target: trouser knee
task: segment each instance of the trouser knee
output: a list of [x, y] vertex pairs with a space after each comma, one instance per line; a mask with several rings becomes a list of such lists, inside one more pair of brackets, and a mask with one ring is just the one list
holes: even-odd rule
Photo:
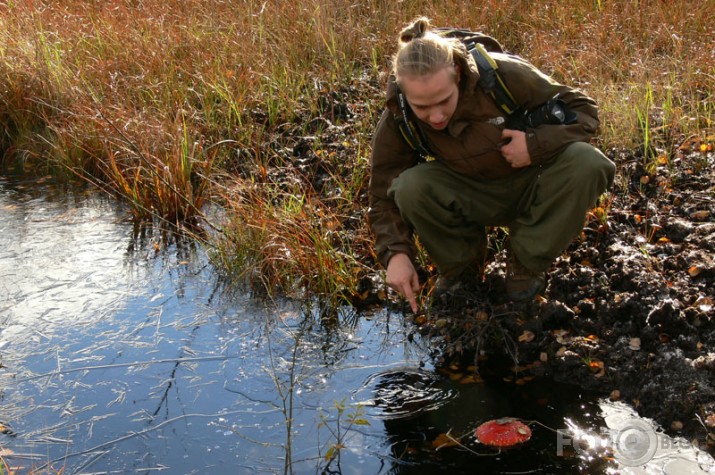
[[405, 170], [394, 180], [388, 191], [388, 196], [392, 197], [397, 207], [403, 215], [408, 215], [422, 208], [421, 202], [430, 197], [430, 172], [429, 174], [426, 166], [418, 165]]
[[615, 164], [597, 148], [585, 142], [576, 142], [567, 147], [562, 154], [559, 160], [567, 163], [570, 169], [569, 173], [575, 186], [580, 187], [584, 184], [593, 184], [601, 193], [612, 186], [615, 174]]

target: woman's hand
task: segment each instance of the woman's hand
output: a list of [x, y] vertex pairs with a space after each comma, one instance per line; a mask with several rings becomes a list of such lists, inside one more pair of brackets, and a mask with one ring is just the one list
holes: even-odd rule
[[418, 307], [416, 299], [416, 295], [420, 287], [418, 274], [408, 255], [404, 253], [397, 253], [390, 258], [387, 266], [386, 275], [386, 284], [396, 291], [408, 301], [413, 312], [418, 313]]

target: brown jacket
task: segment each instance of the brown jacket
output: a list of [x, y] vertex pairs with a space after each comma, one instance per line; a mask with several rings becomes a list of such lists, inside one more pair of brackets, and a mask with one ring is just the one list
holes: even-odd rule
[[[459, 102], [446, 131], [437, 131], [412, 116], [411, 120], [420, 127], [431, 151], [440, 161], [461, 174], [485, 179], [506, 177], [517, 172], [504, 159], [498, 149], [502, 131], [504, 114], [478, 84], [479, 74], [474, 59], [470, 56], [462, 61]], [[390, 78], [387, 89], [386, 107], [380, 119], [372, 141], [371, 175], [369, 189], [370, 205], [368, 217], [376, 242], [376, 254], [381, 263], [386, 266], [390, 256], [397, 252], [404, 252], [413, 258], [416, 252], [411, 230], [402, 220], [395, 204], [386, 194], [391, 183], [402, 171], [417, 164], [419, 157], [403, 138], [395, 120], [399, 113], [394, 78]], [[572, 142], [589, 141], [599, 126], [597, 107], [593, 100], [577, 90], [556, 82], [519, 57], [501, 53], [489, 53], [498, 65], [498, 70], [518, 104], [530, 110], [541, 105], [557, 94], [577, 116], [576, 123], [565, 125], [543, 125], [526, 131], [527, 145], [533, 164], [538, 165], [554, 158]]]

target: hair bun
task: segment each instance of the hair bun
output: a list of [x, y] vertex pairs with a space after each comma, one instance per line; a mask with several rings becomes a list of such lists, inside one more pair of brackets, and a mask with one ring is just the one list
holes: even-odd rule
[[422, 38], [425, 34], [430, 28], [430, 22], [428, 18], [425, 17], [421, 17], [416, 20], [410, 25], [405, 28], [400, 32], [399, 39], [400, 43], [407, 43], [415, 39]]

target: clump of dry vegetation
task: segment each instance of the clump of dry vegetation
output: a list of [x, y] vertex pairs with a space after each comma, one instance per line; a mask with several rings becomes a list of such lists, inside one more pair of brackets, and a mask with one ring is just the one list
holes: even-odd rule
[[[86, 180], [127, 200], [137, 219], [159, 218], [174, 224], [207, 222], [214, 231], [206, 238], [220, 267], [230, 274], [246, 277], [266, 289], [305, 290], [342, 298], [376, 267], [364, 218], [371, 132], [379, 113], [384, 76], [399, 28], [417, 15], [428, 15], [436, 24], [465, 27], [494, 35], [511, 51], [525, 57], [560, 80], [576, 85], [597, 99], [603, 112], [600, 145], [606, 150], [634, 150], [646, 169], [674, 158], [687, 140], [705, 143], [713, 134], [715, 74], [715, 10], [709, 2], [684, 1], [676, 8], [666, 0], [621, 2], [577, 1], [454, 2], [447, 5], [418, 1], [280, 1], [120, 0], [104, 2], [22, 0], [3, 2], [0, 17], [0, 146], [4, 165]], [[222, 218], [205, 218], [207, 204], [220, 205]]]

